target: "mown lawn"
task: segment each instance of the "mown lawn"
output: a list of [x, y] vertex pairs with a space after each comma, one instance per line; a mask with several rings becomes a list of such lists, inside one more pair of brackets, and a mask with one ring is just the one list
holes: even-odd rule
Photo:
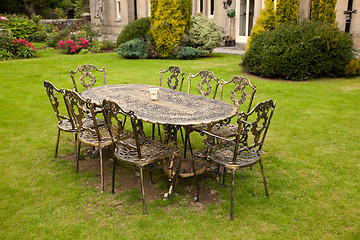
[[[360, 130], [359, 126], [360, 112], [360, 77], [349, 79], [320, 79], [303, 82], [297, 82], [263, 79], [243, 74], [238, 64], [242, 58], [236, 55], [214, 54], [210, 57], [191, 61], [169, 60], [125, 60], [115, 53], [79, 55], [70, 56], [57, 54], [56, 50], [40, 50], [39, 58], [28, 60], [0, 61], [0, 112], [0, 239], [360, 239], [360, 233]], [[235, 195], [235, 221], [229, 221], [230, 198], [229, 177], [225, 189], [213, 178], [209, 183], [214, 190], [219, 192], [218, 200], [201, 207], [191, 206], [191, 200], [180, 191], [179, 196], [167, 201], [159, 199], [147, 203], [148, 214], [143, 216], [138, 185], [132, 190], [111, 195], [109, 182], [105, 192], [101, 193], [93, 186], [99, 183], [99, 177], [92, 171], [75, 174], [73, 162], [65, 156], [73, 152], [71, 134], [63, 134], [60, 143], [60, 159], [54, 159], [54, 150], [56, 139], [56, 121], [43, 86], [43, 80], [49, 80], [58, 87], [73, 88], [68, 72], [85, 63], [107, 68], [107, 84], [140, 83], [157, 85], [159, 69], [178, 64], [186, 74], [205, 69], [212, 70], [217, 76], [228, 80], [235, 75], [248, 76], [257, 87], [255, 103], [271, 98], [278, 102], [264, 147], [263, 161], [268, 182], [270, 197], [265, 197], [258, 165], [252, 170], [237, 171]], [[200, 138], [194, 140], [201, 146]]]

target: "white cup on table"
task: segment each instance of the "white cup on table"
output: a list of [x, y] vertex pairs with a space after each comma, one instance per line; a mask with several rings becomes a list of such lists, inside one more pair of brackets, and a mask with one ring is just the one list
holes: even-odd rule
[[150, 99], [154, 101], [158, 100], [159, 94], [159, 92], [160, 88], [149, 88]]

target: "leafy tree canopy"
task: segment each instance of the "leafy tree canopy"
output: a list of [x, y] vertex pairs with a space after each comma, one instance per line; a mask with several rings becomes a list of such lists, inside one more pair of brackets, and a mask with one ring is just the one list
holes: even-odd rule
[[41, 11], [45, 9], [51, 9], [60, 8], [65, 10], [65, 9], [73, 7], [73, 5], [75, 1], [73, 0], [0, 0], [0, 13], [17, 14], [26, 14], [30, 16], [34, 14], [40, 15]]

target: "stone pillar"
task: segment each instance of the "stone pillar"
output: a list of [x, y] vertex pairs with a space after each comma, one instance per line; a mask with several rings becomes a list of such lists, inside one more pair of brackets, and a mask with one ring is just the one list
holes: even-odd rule
[[128, 13], [129, 15], [128, 9], [129, 11], [128, 1], [126, 0], [125, 1], [121, 1], [121, 21], [124, 25], [125, 24], [129, 23], [129, 17]]
[[265, 8], [264, 0], [255, 0], [254, 3], [254, 25], [255, 25], [257, 20], [260, 16], [260, 11], [264, 8]]
[[302, 0], [301, 2], [300, 0], [299, 11], [299, 19], [300, 21], [306, 19], [310, 19], [311, 2], [311, 0]]
[[148, 9], [148, 0], [137, 0], [137, 16], [138, 18], [142, 18], [147, 17]]

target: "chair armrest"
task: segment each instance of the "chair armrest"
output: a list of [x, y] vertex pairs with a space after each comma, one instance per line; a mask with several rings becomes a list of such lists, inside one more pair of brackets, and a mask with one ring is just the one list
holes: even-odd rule
[[206, 135], [210, 136], [226, 141], [230, 142], [235, 140], [237, 138], [233, 138], [231, 139], [225, 138], [221, 136], [208, 132], [203, 130], [203, 131], [200, 132], [201, 137], [202, 136], [206, 134]]

